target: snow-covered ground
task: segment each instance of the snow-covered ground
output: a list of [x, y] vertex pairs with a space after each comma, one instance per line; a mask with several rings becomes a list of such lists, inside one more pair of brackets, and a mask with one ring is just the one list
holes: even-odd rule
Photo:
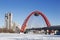
[[60, 35], [46, 35], [34, 34], [23, 34], [11, 33], [0, 33], [0, 40], [60, 40]]

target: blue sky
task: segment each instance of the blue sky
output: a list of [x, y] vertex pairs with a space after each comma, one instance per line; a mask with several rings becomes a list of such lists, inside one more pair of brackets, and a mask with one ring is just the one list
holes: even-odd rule
[[12, 12], [13, 16], [13, 21], [17, 22], [18, 24], [22, 25], [22, 23], [23, 23], [25, 18], [33, 11], [38, 10], [45, 14], [49, 20], [52, 26], [53, 25], [60, 25], [60, 0], [0, 0], [0, 26], [3, 26], [4, 24], [4, 17], [5, 13], [10, 12]]

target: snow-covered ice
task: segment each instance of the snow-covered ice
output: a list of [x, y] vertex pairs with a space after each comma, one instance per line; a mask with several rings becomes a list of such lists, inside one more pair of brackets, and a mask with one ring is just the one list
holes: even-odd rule
[[0, 33], [0, 40], [60, 40], [60, 35], [46, 35], [34, 34], [23, 34], [11, 33]]

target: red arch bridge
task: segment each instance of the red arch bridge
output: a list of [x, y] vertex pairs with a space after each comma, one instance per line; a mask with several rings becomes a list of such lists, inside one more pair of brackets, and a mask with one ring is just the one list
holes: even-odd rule
[[[60, 30], [59, 28], [60, 26], [56, 27], [58, 26], [53, 27], [55, 26], [51, 26], [50, 22], [49, 21], [45, 15], [41, 12], [37, 11], [33, 11], [35, 12], [30, 13], [25, 20], [20, 30], [20, 32], [25, 32], [27, 30], [42, 30], [40, 29], [49, 30], [53, 30], [54, 27], [54, 30], [59, 29]], [[47, 27], [42, 28], [38, 28], [26, 29], [28, 20], [29, 20], [32, 15], [38, 16], [39, 15], [43, 18], [47, 26]]]

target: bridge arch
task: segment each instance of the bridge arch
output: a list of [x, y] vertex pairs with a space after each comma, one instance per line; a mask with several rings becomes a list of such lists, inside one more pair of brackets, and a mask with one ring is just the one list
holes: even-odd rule
[[[20, 32], [24, 32], [26, 30], [26, 26], [28, 25], [26, 25], [30, 17], [35, 14], [36, 16], [40, 15], [41, 15], [45, 22], [48, 28], [49, 27], [51, 26], [49, 21], [45, 15], [41, 12], [37, 11], [36, 11], [32, 12], [32, 13], [28, 15], [23, 24], [21, 28]], [[37, 14], [38, 14], [39, 15], [37, 15]]]

